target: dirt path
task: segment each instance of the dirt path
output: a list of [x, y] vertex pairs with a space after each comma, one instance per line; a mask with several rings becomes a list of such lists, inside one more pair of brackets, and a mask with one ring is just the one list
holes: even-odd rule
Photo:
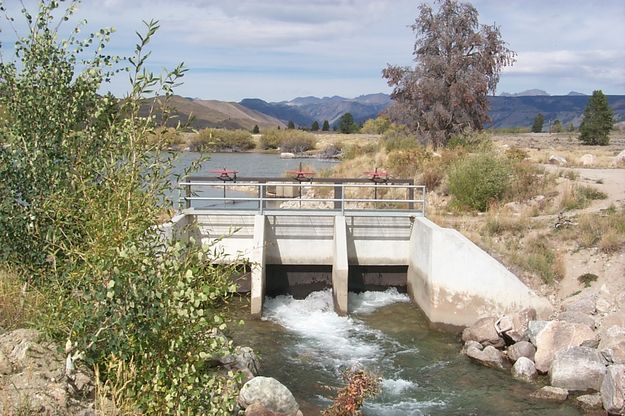
[[559, 167], [551, 165], [543, 165], [547, 171], [555, 171], [559, 170], [576, 172], [579, 176], [576, 182], [592, 186], [607, 194], [607, 198], [603, 200], [595, 200], [588, 208], [576, 211], [582, 213], [595, 212], [607, 208], [612, 204], [617, 207], [625, 205], [625, 169], [611, 169], [571, 168]]
[[[625, 250], [615, 254], [610, 255], [603, 253], [597, 248], [578, 250], [565, 250], [566, 274], [560, 283], [557, 295], [558, 299], [563, 299], [580, 291], [587, 293], [596, 293], [602, 291], [613, 294], [623, 292], [625, 288]], [[603, 200], [595, 200], [589, 207], [576, 211], [576, 213], [589, 213], [598, 212], [611, 206], [620, 207], [625, 207], [625, 169], [558, 168], [553, 166], [545, 166], [550, 170], [563, 169], [575, 171], [580, 177], [575, 182], [590, 185], [607, 194], [607, 198]], [[580, 275], [585, 273], [592, 273], [598, 276], [597, 282], [589, 288], [583, 288], [577, 280]]]

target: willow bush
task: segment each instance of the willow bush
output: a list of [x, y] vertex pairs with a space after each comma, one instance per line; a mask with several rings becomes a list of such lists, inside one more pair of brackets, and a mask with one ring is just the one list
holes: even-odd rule
[[[218, 334], [226, 328], [220, 309], [231, 291], [228, 266], [217, 266], [210, 246], [171, 244], [162, 240], [157, 223], [168, 188], [173, 156], [163, 151], [169, 143], [155, 139], [154, 111], [166, 114], [167, 102], [185, 71], [181, 65], [158, 76], [146, 71], [147, 47], [158, 28], [158, 22], [148, 22], [131, 57], [126, 60], [107, 54], [106, 48], [113, 29], [102, 29], [94, 34], [80, 35], [82, 23], [63, 40], [59, 27], [73, 17], [79, 2], [40, 1], [36, 14], [22, 10], [28, 29], [27, 36], [17, 38], [14, 60], [0, 62], [0, 264], [19, 272], [23, 282], [36, 288], [43, 298], [36, 324], [56, 340], [66, 342], [72, 359], [82, 359], [101, 368], [114, 368], [106, 362], [131, 361], [138, 370], [126, 390], [140, 411], [156, 414], [231, 414], [238, 376], [222, 373], [207, 364], [232, 351], [230, 343]], [[120, 71], [128, 72], [130, 82], [129, 93], [121, 100], [97, 93]], [[149, 115], [140, 115], [141, 101], [158, 91]], [[100, 376], [114, 380], [115, 371]]]

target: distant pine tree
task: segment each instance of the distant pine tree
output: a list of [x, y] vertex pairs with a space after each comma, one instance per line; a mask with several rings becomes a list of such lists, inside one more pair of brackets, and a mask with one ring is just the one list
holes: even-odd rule
[[539, 113], [535, 116], [531, 130], [534, 133], [538, 133], [542, 132], [544, 121], [544, 116], [540, 113]]
[[319, 124], [316, 120], [314, 121], [313, 122], [311, 126], [311, 131], [318, 131], [319, 129]]
[[324, 120], [323, 123], [322, 127], [322, 131], [329, 131], [330, 129], [329, 123], [328, 120]]
[[609, 133], [613, 125], [613, 113], [611, 108], [609, 107], [607, 97], [603, 94], [601, 90], [595, 90], [589, 100], [583, 115], [583, 120], [579, 128], [580, 133], [579, 140], [588, 145], [607, 145], [609, 142]]
[[259, 134], [260, 132], [258, 125], [255, 125], [252, 130], [252, 133], [255, 134]]
[[295, 125], [294, 125], [293, 121], [289, 121], [287, 127], [289, 129], [295, 129]]

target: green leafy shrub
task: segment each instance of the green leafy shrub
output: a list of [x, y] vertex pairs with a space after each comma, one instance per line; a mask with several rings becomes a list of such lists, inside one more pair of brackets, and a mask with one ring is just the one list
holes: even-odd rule
[[[226, 328], [219, 306], [228, 298], [230, 269], [217, 263], [209, 248], [172, 245], [162, 239], [157, 224], [163, 208], [173, 161], [167, 153], [165, 140], [154, 140], [154, 115], [140, 112], [146, 94], [158, 91], [157, 105], [166, 105], [185, 69], [180, 66], [157, 77], [145, 70], [146, 48], [159, 25], [150, 21], [126, 68], [117, 68], [119, 60], [104, 53], [111, 31], [106, 29], [78, 40], [79, 29], [65, 42], [50, 22], [55, 22], [60, 2], [41, 2], [37, 14], [25, 14], [30, 34], [17, 42], [15, 63], [5, 59], [0, 65], [0, 108], [5, 109], [0, 126], [0, 262], [17, 271], [22, 281], [43, 295], [35, 323], [57, 341], [68, 342], [74, 359], [84, 358], [87, 362], [105, 368], [113, 360], [135, 365], [136, 371], [124, 390], [145, 414], [232, 414], [237, 376], [222, 373], [211, 365], [216, 357], [230, 353], [231, 344], [218, 334]], [[132, 83], [126, 99], [118, 101], [97, 93], [118, 70], [128, 71]], [[105, 383], [119, 376], [112, 370], [102, 374]], [[73, 1], [64, 12], [69, 20], [76, 5]]]
[[591, 273], [585, 273], [581, 275], [577, 277], [577, 279], [579, 283], [584, 285], [585, 288], [591, 287], [593, 281], [594, 283], [598, 278], [599, 277], [595, 274]]
[[453, 202], [456, 206], [485, 211], [491, 203], [501, 200], [510, 182], [512, 171], [508, 161], [490, 153], [479, 153], [468, 157], [454, 165], [449, 172], [449, 191], [453, 198]]
[[513, 254], [512, 258], [513, 262], [525, 269], [539, 276], [545, 283], [550, 284], [564, 277], [565, 269], [564, 263], [562, 257], [558, 255], [543, 235], [530, 240], [522, 247]]
[[397, 150], [407, 150], [419, 147], [422, 147], [415, 135], [402, 126], [392, 126], [394, 127], [389, 129], [382, 135], [382, 141], [387, 151], [390, 152]]
[[347, 144], [342, 146], [342, 160], [350, 160], [362, 155], [372, 155], [376, 153], [379, 149], [379, 145], [374, 142], [363, 145], [353, 144]]
[[492, 149], [492, 140], [490, 135], [486, 132], [478, 132], [471, 131], [460, 134], [457, 134], [451, 137], [447, 143], [447, 147], [452, 149], [458, 147], [467, 149], [470, 151], [479, 151], [484, 152]]
[[410, 178], [414, 178], [418, 171], [422, 168], [425, 161], [431, 158], [431, 155], [424, 147], [420, 146], [404, 150], [395, 150], [389, 153], [387, 161], [387, 167], [390, 173], [395, 177]]
[[299, 153], [314, 149], [316, 145], [316, 138], [314, 134], [298, 130], [292, 130], [270, 129], [263, 133], [260, 140], [260, 147], [264, 150], [276, 149], [280, 148], [282, 152], [288, 152]]
[[190, 140], [189, 144], [190, 150], [201, 152], [208, 151], [219, 152], [230, 151], [239, 152], [254, 149], [255, 143], [250, 132], [241, 129], [237, 130], [217, 129], [208, 128], [202, 130], [194, 137]]

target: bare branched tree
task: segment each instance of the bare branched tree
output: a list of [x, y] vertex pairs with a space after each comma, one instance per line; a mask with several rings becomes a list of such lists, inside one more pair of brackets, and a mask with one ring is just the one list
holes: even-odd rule
[[438, 0], [439, 9], [436, 13], [428, 4], [420, 4], [419, 15], [411, 27], [417, 36], [413, 52], [415, 64], [414, 68], [388, 65], [383, 71], [383, 76], [394, 89], [391, 95], [395, 102], [395, 110], [388, 113], [401, 115], [399, 122], [404, 122], [424, 140], [436, 146], [444, 145], [452, 135], [470, 130], [481, 130], [488, 117], [488, 92], [494, 93], [503, 67], [514, 64], [516, 54], [507, 48], [497, 25], [481, 25], [478, 21], [478, 12], [473, 5], [452, 0]]

